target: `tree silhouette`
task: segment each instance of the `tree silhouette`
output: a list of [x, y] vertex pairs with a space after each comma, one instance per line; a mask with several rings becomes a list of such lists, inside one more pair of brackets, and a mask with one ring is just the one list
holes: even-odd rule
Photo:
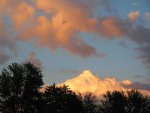
[[132, 91], [128, 91], [127, 94], [127, 98], [128, 104], [126, 109], [127, 111], [127, 113], [150, 113], [150, 98], [141, 94], [139, 91], [135, 90], [130, 90]]
[[111, 92], [108, 91], [104, 96], [104, 100], [101, 101], [101, 113], [126, 113], [126, 109], [125, 111], [126, 105], [126, 97], [124, 93], [124, 92], [115, 91]]
[[45, 110], [44, 113], [51, 113], [49, 112], [56, 113], [81, 113], [82, 109], [82, 100], [72, 91], [66, 86], [65, 85], [63, 86], [57, 86], [54, 84], [46, 88], [46, 90], [43, 97], [44, 97], [45, 108], [43, 109]]
[[142, 95], [139, 91], [135, 90], [130, 90], [132, 91], [127, 91], [126, 94], [126, 96], [124, 92], [115, 91], [111, 92], [107, 92], [104, 96], [104, 100], [101, 101], [100, 113], [150, 113], [150, 97]]
[[40, 86], [43, 85], [42, 76], [41, 70], [30, 63], [23, 64], [13, 63], [7, 67], [7, 69], [4, 68], [0, 76], [0, 111], [3, 113], [37, 113], [37, 106], [39, 99], [40, 95], [39, 90], [38, 92]]
[[91, 93], [87, 92], [89, 93], [86, 93], [83, 97], [83, 112], [86, 113], [97, 113], [98, 107], [98, 100], [96, 96]]

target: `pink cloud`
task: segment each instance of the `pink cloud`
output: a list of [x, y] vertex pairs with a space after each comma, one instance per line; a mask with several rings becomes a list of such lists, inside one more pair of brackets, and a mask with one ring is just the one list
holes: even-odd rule
[[136, 21], [140, 15], [140, 12], [138, 11], [133, 11], [128, 14], [128, 18], [132, 21]]
[[[104, 56], [104, 54], [100, 52], [100, 54], [94, 46], [89, 44], [85, 42], [83, 38], [87, 38], [79, 35], [81, 33], [90, 33], [96, 35], [100, 37], [111, 39], [116, 38], [123, 38], [127, 37], [130, 40], [134, 42], [141, 47], [143, 47], [143, 44], [150, 44], [150, 32], [149, 34], [150, 29], [142, 25], [137, 25], [133, 23], [127, 19], [122, 19], [118, 17], [111, 16], [101, 17], [103, 16], [95, 17], [94, 15], [95, 7], [97, 7], [97, 2], [93, 0], [70, 0], [66, 2], [66, 0], [61, 0], [57, 1], [51, 0], [32, 0], [34, 1], [28, 0], [0, 0], [0, 17], [1, 21], [4, 16], [9, 16], [12, 23], [11, 27], [5, 29], [5, 24], [2, 28], [1, 26], [2, 32], [0, 30], [0, 38], [1, 40], [4, 34], [8, 34], [11, 35], [7, 37], [12, 38], [12, 34], [16, 34], [17, 40], [24, 41], [31, 41], [34, 37], [40, 47], [43, 46], [48, 47], [52, 50], [57, 50], [58, 48], [62, 48], [72, 54], [77, 55], [82, 57], [99, 56]], [[134, 12], [130, 12], [128, 16], [130, 20], [135, 21], [140, 15], [139, 10]], [[100, 2], [106, 5], [109, 9], [112, 5], [107, 2]], [[15, 33], [7, 33], [10, 29]], [[149, 60], [149, 57], [146, 56], [145, 58]], [[14, 41], [17, 42], [19, 41]], [[146, 51], [141, 51], [144, 52]]]

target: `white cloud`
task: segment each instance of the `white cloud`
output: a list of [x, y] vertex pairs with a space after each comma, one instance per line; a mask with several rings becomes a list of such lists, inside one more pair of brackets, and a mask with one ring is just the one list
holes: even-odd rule
[[79, 92], [82, 94], [87, 93], [85, 92], [90, 92], [96, 95], [96, 96], [100, 96], [104, 94], [108, 91], [113, 91], [115, 90], [120, 91], [124, 91], [136, 88], [139, 89], [142, 93], [146, 95], [150, 95], [150, 92], [148, 88], [146, 90], [145, 85], [147, 88], [146, 84], [140, 84], [139, 82], [137, 87], [136, 87], [137, 83], [135, 83], [129, 80], [126, 80], [120, 81], [115, 78], [111, 77], [103, 78], [105, 79], [100, 78], [92, 73], [91, 71], [87, 70], [85, 71], [84, 71], [78, 76], [72, 79], [68, 80], [61, 84], [61, 85], [63, 84], [68, 85], [71, 90]]

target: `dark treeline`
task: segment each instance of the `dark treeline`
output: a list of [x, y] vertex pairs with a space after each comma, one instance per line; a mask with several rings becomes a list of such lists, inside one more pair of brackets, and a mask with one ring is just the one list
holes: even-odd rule
[[100, 99], [92, 94], [93, 93], [87, 93], [83, 95], [79, 94], [77, 94], [71, 90], [66, 86], [58, 86], [54, 84], [50, 86], [46, 87], [45, 91], [44, 92], [40, 92], [39, 90], [43, 84], [44, 84], [42, 79], [43, 75], [40, 69], [30, 63], [22, 64], [13, 63], [6, 68], [3, 69], [0, 75], [0, 112], [3, 113], [150, 113], [150, 97], [142, 95], [139, 91], [135, 90], [131, 90], [126, 92], [112, 91], [114, 92], [107, 92], [104, 96], [103, 94], [103, 99]]

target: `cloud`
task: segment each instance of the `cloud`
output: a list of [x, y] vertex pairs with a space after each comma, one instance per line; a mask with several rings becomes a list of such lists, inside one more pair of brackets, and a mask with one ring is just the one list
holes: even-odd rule
[[125, 25], [124, 21], [118, 18], [111, 16], [112, 17], [108, 17], [100, 18], [102, 19], [98, 20], [99, 24], [97, 25], [99, 25], [97, 29], [95, 29], [99, 35], [102, 35], [106, 37], [113, 38], [120, 37], [125, 35], [127, 31], [125, 30], [127, 30], [125, 26], [124, 28], [123, 25]]
[[145, 15], [147, 21], [150, 22], [150, 12], [147, 12], [143, 15]]
[[24, 26], [22, 25], [25, 24], [27, 20], [28, 22], [30, 18], [31, 20], [31, 17], [35, 14], [35, 10], [31, 5], [24, 2], [20, 4], [14, 9], [14, 14], [12, 16], [13, 21], [14, 21], [16, 27], [20, 26]]
[[[47, 13], [52, 15], [50, 19], [45, 17], [39, 17], [39, 19], [40, 25], [38, 25], [37, 32], [39, 32], [42, 36], [43, 32], [46, 34], [48, 34], [43, 36], [45, 40], [46, 39], [52, 40], [53, 44], [50, 44], [52, 48], [56, 48], [61, 47], [65, 49], [74, 54], [79, 55], [83, 57], [88, 57], [93, 55], [97, 55], [97, 53], [96, 49], [92, 46], [83, 41], [81, 37], [77, 34], [80, 32], [84, 32], [91, 31], [92, 27], [94, 27], [96, 20], [91, 17], [92, 15], [92, 8], [90, 4], [91, 2], [84, 2], [85, 4], [82, 3], [82, 0], [75, 1], [71, 0], [68, 2], [67, 2], [64, 0], [59, 1], [59, 2], [51, 0], [37, 0], [37, 7], [41, 10], [46, 12]], [[46, 30], [45, 30], [40, 33], [41, 29], [41, 27], [48, 28], [47, 32]], [[49, 37], [53, 37], [51, 39], [47, 38]], [[85, 7], [88, 7], [88, 9], [85, 9]], [[49, 31], [52, 31], [50, 34]]]
[[137, 26], [135, 28], [131, 28], [129, 30], [131, 31], [128, 31], [129, 37], [131, 39], [135, 42], [138, 43], [138, 44], [144, 46], [142, 45], [148, 44], [149, 46], [150, 42], [150, 37], [149, 39], [150, 33], [150, 29], [145, 27], [141, 25]]
[[36, 53], [35, 52], [31, 52], [25, 62], [29, 62], [40, 68], [42, 68], [42, 64], [40, 60], [39, 58], [38, 60]]
[[125, 48], [130, 48], [129, 45], [126, 41], [122, 41], [118, 44], [121, 44], [119, 45]]
[[105, 9], [111, 13], [111, 12], [115, 12], [115, 10], [112, 6], [112, 5], [109, 0], [101, 0], [100, 3], [100, 5], [104, 7]]
[[[137, 49], [139, 53], [139, 57], [144, 63], [145, 64], [149, 67], [150, 63], [150, 50], [149, 52], [150, 46], [149, 48], [150, 44], [150, 29], [142, 25], [135, 25], [132, 23], [126, 20], [119, 19], [115, 17], [106, 17], [108, 18], [104, 18], [104, 23], [105, 23], [104, 25], [102, 24], [103, 27], [102, 27], [100, 34], [110, 38], [120, 38], [125, 37], [134, 42], [138, 45], [138, 49]], [[103, 23], [103, 20], [100, 21]], [[107, 25], [108, 23], [108, 27]]]
[[150, 68], [150, 50], [149, 52], [150, 48], [150, 37], [149, 39], [150, 35], [150, 29], [143, 26], [137, 26], [136, 28], [132, 29], [133, 30], [129, 33], [130, 39], [137, 43], [137, 44], [140, 46], [135, 49], [136, 50], [137, 50], [139, 54], [138, 56], [139, 60], [140, 58], [146, 66], [146, 67]]
[[135, 75], [132, 77], [138, 78], [142, 78], [144, 76], [139, 75]]
[[[18, 41], [30, 41], [34, 39], [38, 42], [39, 47], [44, 47], [42, 46], [48, 47], [53, 50], [57, 50], [58, 48], [62, 48], [71, 53], [72, 54], [80, 56], [85, 58], [93, 56], [97, 56], [104, 57], [105, 55], [97, 50], [94, 46], [86, 42], [86, 37], [81, 37], [80, 33], [89, 33], [105, 38], [109, 39], [118, 38], [124, 38], [126, 37], [136, 43], [139, 47], [143, 48], [144, 44], [150, 45], [150, 29], [144, 26], [133, 23], [127, 19], [123, 19], [117, 16], [95, 16], [95, 12], [96, 8], [105, 6], [107, 10], [111, 9], [111, 5], [109, 1], [104, 1], [100, 2], [93, 0], [68, 0], [70, 1], [62, 0], [57, 1], [51, 0], [21, 0], [0, 0], [0, 18], [2, 21], [5, 16], [8, 16], [10, 20], [10, 25], [5, 30], [6, 23], [2, 22], [4, 25], [0, 33], [0, 40], [12, 40], [12, 35], [17, 38], [17, 41], [12, 41], [14, 43], [19, 43]], [[135, 21], [141, 14], [137, 11], [133, 12], [130, 12], [128, 16], [130, 20]], [[9, 34], [8, 38], [2, 38], [5, 34]], [[145, 53], [144, 49], [140, 54]], [[10, 43], [8, 43], [7, 48], [9, 45], [13, 45]], [[147, 57], [142, 57], [140, 58], [144, 59]]]
[[10, 57], [4, 53], [0, 53], [0, 65], [1, 65], [8, 61]]
[[[5, 2], [3, 0], [3, 4], [5, 7], [9, 7], [8, 15], [11, 17], [15, 30], [16, 33], [19, 40], [27, 41], [33, 39], [31, 38], [36, 37], [38, 41], [40, 46], [46, 46], [54, 50], [58, 48], [63, 48], [73, 54], [78, 55], [82, 57], [98, 56], [102, 56], [103, 58], [104, 54], [102, 53], [98, 53], [95, 47], [86, 43], [78, 34], [81, 32], [88, 32], [93, 33], [98, 35], [102, 34], [110, 37], [113, 36], [118, 36], [122, 35], [122, 30], [121, 32], [120, 28], [114, 27], [119, 24], [116, 20], [112, 18], [102, 19], [99, 20], [93, 17], [93, 11], [95, 7], [96, 3], [96, 2], [89, 0], [88, 1], [80, 0], [75, 1], [71, 0], [68, 3], [64, 0], [60, 0], [59, 2], [51, 0], [36, 0], [33, 5], [28, 2], [19, 2], [16, 4]], [[43, 11], [42, 15], [35, 16], [40, 12], [37, 11]], [[9, 13], [10, 10], [11, 13]]]
[[146, 45], [144, 46], [136, 49], [140, 52], [140, 54], [138, 58], [142, 59], [143, 63], [145, 64], [147, 68], [150, 68], [150, 45]]
[[84, 71], [78, 76], [72, 79], [68, 80], [67, 80], [63, 83], [60, 85], [64, 84], [68, 85], [70, 89], [81, 93], [83, 94], [87, 92], [89, 92], [93, 93], [97, 96], [101, 96], [107, 92], [108, 91], [113, 91], [115, 90], [120, 91], [124, 91], [129, 90], [134, 88], [140, 90], [143, 94], [148, 95], [150, 95], [150, 89], [149, 84], [144, 84], [136, 82], [131, 82], [133, 81], [127, 80], [120, 81], [116, 78], [110, 77], [103, 78], [103, 79], [98, 77], [98, 76], [93, 74], [91, 71], [87, 70], [85, 71]]
[[144, 84], [137, 82], [135, 82], [131, 84], [126, 84], [128, 85], [124, 84], [122, 85], [126, 88], [138, 89], [141, 90], [145, 90], [150, 92], [150, 84]]
[[136, 21], [140, 15], [140, 12], [138, 11], [133, 11], [128, 14], [128, 18], [132, 21]]

